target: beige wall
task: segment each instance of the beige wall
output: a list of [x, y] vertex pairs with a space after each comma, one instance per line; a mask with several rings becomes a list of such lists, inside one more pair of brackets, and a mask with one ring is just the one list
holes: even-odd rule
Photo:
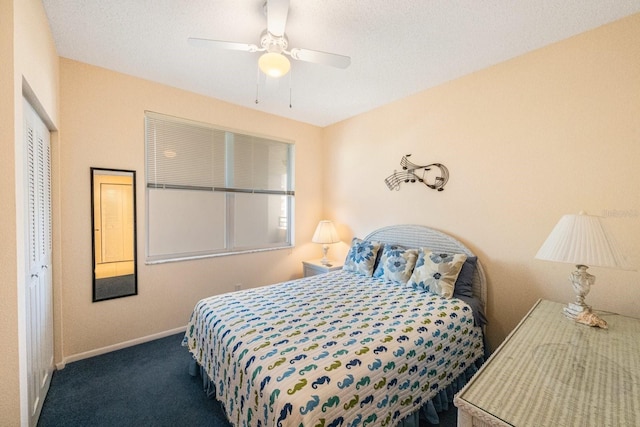
[[[62, 243], [62, 277], [59, 290], [62, 294], [63, 305], [60, 313], [62, 336], [58, 344], [63, 359], [124, 342], [184, 327], [196, 302], [206, 296], [231, 291], [240, 283], [246, 288], [281, 281], [301, 275], [301, 260], [319, 256], [320, 249], [309, 242], [322, 212], [322, 185], [321, 178], [322, 132], [320, 128], [269, 115], [176, 89], [66, 59], [61, 59], [61, 126], [64, 131], [60, 162], [61, 177]], [[296, 143], [296, 249], [284, 250], [145, 266], [144, 110], [186, 118]], [[139, 295], [101, 302], [92, 303], [91, 267], [90, 176], [89, 169], [93, 167], [128, 169], [137, 171], [137, 219]]]
[[[24, 303], [25, 264], [24, 177], [24, 157], [22, 147], [23, 114], [22, 95], [23, 91], [51, 129], [56, 129], [58, 118], [58, 59], [42, 4], [37, 0], [18, 1], [0, 0], [0, 62], [2, 66], [0, 75], [0, 144], [2, 151], [0, 159], [0, 237], [0, 340], [2, 347], [0, 354], [0, 418], [2, 425], [18, 425], [27, 420], [26, 391], [26, 369], [21, 360], [25, 359], [24, 313], [21, 309]], [[55, 157], [56, 134], [52, 139]]]
[[[567, 302], [574, 299], [567, 277], [573, 266], [534, 260], [537, 250], [562, 215], [582, 211], [607, 216], [630, 260], [640, 267], [640, 54], [640, 15], [636, 15], [454, 81], [326, 128], [325, 214], [338, 223], [343, 241], [352, 235], [361, 236], [379, 226], [400, 223], [426, 224], [456, 235], [478, 253], [489, 278], [488, 334], [495, 348], [539, 297]], [[598, 279], [587, 301], [596, 307], [640, 318], [640, 273], [591, 268]], [[415, 164], [442, 162], [450, 169], [450, 181], [443, 192], [436, 192], [418, 184], [403, 185], [399, 191], [388, 191], [383, 179], [399, 169], [400, 156], [410, 153]]]
[[0, 246], [0, 304], [0, 340], [3, 344], [3, 349], [0, 353], [0, 419], [7, 420], [12, 424], [18, 424], [20, 419], [19, 382], [18, 330], [16, 248], [15, 163], [15, 128], [14, 124], [16, 111], [13, 76], [13, 3], [8, 1], [0, 1], [0, 61], [3, 65], [0, 74], [0, 144], [3, 153], [0, 157], [0, 189], [0, 219], [0, 238], [2, 242]]

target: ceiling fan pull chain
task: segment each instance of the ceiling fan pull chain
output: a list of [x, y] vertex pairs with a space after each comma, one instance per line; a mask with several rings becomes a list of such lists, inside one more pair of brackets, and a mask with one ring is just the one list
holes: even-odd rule
[[257, 70], [256, 89], [256, 96], [255, 103], [258, 104], [259, 102], [259, 88], [260, 70], [258, 66]]
[[292, 70], [289, 74], [289, 107], [291, 110], [292, 106], [292, 76], [293, 72]]

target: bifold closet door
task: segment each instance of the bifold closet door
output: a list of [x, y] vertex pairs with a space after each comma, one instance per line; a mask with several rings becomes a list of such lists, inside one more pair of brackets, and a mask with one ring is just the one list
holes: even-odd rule
[[24, 133], [26, 177], [28, 250], [28, 268], [25, 298], [26, 329], [29, 420], [30, 425], [36, 425], [50, 383], [53, 370], [53, 306], [51, 260], [52, 250], [51, 191], [51, 151], [49, 130], [30, 104], [24, 99]]

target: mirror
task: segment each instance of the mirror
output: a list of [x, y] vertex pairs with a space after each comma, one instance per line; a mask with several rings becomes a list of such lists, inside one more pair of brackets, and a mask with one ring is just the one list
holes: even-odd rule
[[92, 195], [91, 199], [93, 248], [93, 302], [128, 296], [137, 294], [136, 233], [135, 171], [109, 169], [91, 168], [91, 187]]

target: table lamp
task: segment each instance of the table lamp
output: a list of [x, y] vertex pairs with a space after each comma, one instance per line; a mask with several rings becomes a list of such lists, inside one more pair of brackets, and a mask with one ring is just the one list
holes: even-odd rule
[[[577, 270], [571, 273], [569, 278], [576, 296], [575, 302], [569, 304], [563, 309], [565, 316], [585, 323], [588, 317], [594, 322], [601, 320], [591, 312], [591, 307], [585, 303], [585, 298], [595, 282], [595, 277], [587, 272], [588, 266], [603, 267], [621, 269], [630, 269], [625, 258], [601, 217], [589, 215], [581, 211], [578, 215], [572, 214], [564, 215], [554, 228], [535, 256], [535, 259], [576, 264]], [[606, 322], [602, 321], [604, 325], [601, 324], [597, 326], [606, 327]]]
[[329, 244], [336, 243], [340, 241], [338, 234], [332, 222], [328, 220], [321, 220], [318, 225], [313, 236], [312, 241], [314, 243], [319, 243], [323, 245], [323, 257], [321, 263], [326, 266], [330, 266], [327, 256]]

